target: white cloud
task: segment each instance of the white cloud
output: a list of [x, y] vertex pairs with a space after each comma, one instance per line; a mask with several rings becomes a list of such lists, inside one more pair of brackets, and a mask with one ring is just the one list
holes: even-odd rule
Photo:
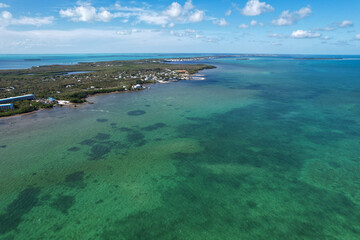
[[223, 18], [219, 19], [218, 19], [214, 21], [213, 22], [213, 23], [219, 26], [227, 26], [228, 25], [227, 21]]
[[115, 32], [115, 34], [120, 35], [129, 35], [144, 32], [142, 31], [147, 31], [145, 30], [136, 29], [132, 29], [130, 30], [124, 30]]
[[256, 16], [261, 14], [265, 12], [269, 12], [274, 11], [274, 8], [270, 5], [265, 2], [261, 2], [258, 0], [249, 0], [246, 4], [244, 8], [240, 11], [243, 15], [250, 16]]
[[103, 53], [106, 52], [138, 52], [142, 53], [155, 51], [160, 52], [182, 51], [188, 49], [192, 51], [203, 49], [207, 46], [203, 43], [208, 41], [215, 42], [219, 40], [216, 36], [208, 36], [202, 33], [199, 33], [192, 29], [188, 29], [177, 31], [170, 31], [166, 29], [128, 29], [120, 28], [116, 30], [84, 29], [62, 30], [27, 30], [23, 31], [0, 29], [0, 52], [5, 53], [50, 53], [88, 52], [90, 51]]
[[186, 29], [184, 30], [179, 30], [177, 31], [173, 30], [169, 32], [171, 34], [169, 35], [175, 36], [179, 38], [198, 39], [196, 40], [200, 39], [206, 42], [214, 42], [220, 40], [214, 37], [209, 36], [205, 36], [197, 32], [196, 30], [192, 29]]
[[[206, 36], [198, 33], [190, 35], [191, 34], [188, 34], [184, 33], [186, 34], [177, 33], [179, 34], [183, 37], [187, 37], [188, 38], [198, 40], [196, 41], [199, 42], [210, 42], [212, 43], [220, 41], [220, 39], [216, 37], [212, 36]], [[197, 41], [200, 40], [202, 41]]]
[[275, 33], [269, 33], [267, 36], [271, 38], [278, 38], [279, 39], [288, 38], [288, 36], [287, 35], [283, 35]]
[[179, 2], [174, 2], [163, 11], [159, 13], [154, 11], [145, 11], [142, 13], [138, 13], [137, 19], [141, 22], [145, 22], [149, 24], [165, 25], [170, 22], [189, 23], [194, 23], [203, 21], [205, 18], [205, 12], [201, 10], [195, 9], [194, 5], [193, 5], [191, 0], [187, 0], [183, 6], [178, 3]]
[[251, 26], [256, 26], [258, 22], [256, 20], [252, 20], [250, 23]]
[[116, 11], [117, 10], [124, 12], [142, 12], [146, 10], [144, 8], [132, 7], [123, 6], [118, 3], [115, 3], [114, 7]]
[[6, 21], [11, 19], [12, 18], [12, 14], [10, 12], [6, 11], [2, 11], [0, 17], [1, 20], [5, 20]]
[[0, 3], [0, 8], [6, 8], [11, 7], [9, 5], [2, 3]]
[[230, 16], [232, 14], [232, 10], [230, 8], [229, 10], [225, 12], [225, 16]]
[[[80, 29], [68, 30], [42, 30], [16, 31], [4, 29], [0, 29], [0, 52], [22, 53], [27, 52], [53, 52], [76, 52], [80, 51], [87, 52], [91, 51], [102, 52], [114, 52], [114, 50], [121, 52], [144, 52], [149, 51], [149, 46], [152, 46], [151, 50], [159, 52], [164, 50], [171, 51], [175, 39], [166, 32], [162, 31], [143, 30], [135, 29], [115, 31], [111, 30]], [[194, 44], [194, 40], [182, 44], [189, 48]]]
[[111, 21], [114, 17], [114, 15], [108, 11], [104, 9], [100, 9], [98, 10], [94, 7], [92, 6], [88, 3], [78, 3], [81, 5], [71, 8], [69, 8], [65, 10], [60, 10], [59, 13], [61, 17], [65, 18], [69, 18], [73, 21], [81, 22], [85, 22], [98, 21], [107, 22]]
[[52, 17], [42, 17], [44, 18], [36, 17], [37, 18], [23, 17], [18, 19], [14, 19], [11, 21], [11, 25], [32, 25], [36, 26], [47, 25], [52, 23], [54, 19], [54, 17], [50, 16]]
[[29, 17], [13, 18], [13, 16], [10, 12], [6, 11], [2, 11], [0, 15], [0, 26], [19, 25], [31, 25], [36, 26], [47, 25], [52, 23], [54, 19], [55, 18], [51, 16], [49, 17], [34, 17], [36, 18]]
[[108, 22], [112, 20], [113, 16], [109, 11], [105, 10], [102, 11], [98, 13], [98, 18], [99, 20], [104, 22]]
[[182, 6], [177, 2], [173, 2], [163, 13], [168, 16], [172, 18], [176, 18], [180, 16], [183, 12]]
[[344, 22], [338, 23], [338, 27], [342, 28], [347, 27], [352, 27], [354, 25], [351, 21], [347, 20], [342, 21]]
[[360, 34], [356, 34], [358, 35], [355, 35], [355, 39], [358, 40], [360, 40]]
[[311, 7], [309, 6], [301, 8], [297, 11], [291, 12], [288, 10], [282, 12], [280, 16], [276, 19], [272, 21], [273, 26], [274, 25], [281, 26], [287, 26], [295, 24], [298, 20], [302, 19], [309, 16], [312, 12]]
[[171, 20], [176, 20], [176, 21], [185, 23], [186, 22], [200, 22], [204, 20], [205, 16], [205, 12], [197, 9], [196, 10], [193, 4], [192, 5], [192, 0], [189, 0], [185, 2], [184, 6], [181, 5], [177, 2], [173, 2], [167, 9], [162, 12], [162, 16], [163, 15], [167, 17]]
[[184, 7], [184, 11], [188, 11], [194, 9], [195, 8], [193, 4], [192, 5], [192, 0], [188, 0], [187, 2], [186, 0]]
[[249, 28], [251, 25], [252, 27], [258, 25], [262, 27], [264, 24], [262, 23], [258, 23], [258, 22], [257, 20], [253, 20], [248, 24], [250, 25], [246, 24], [240, 24], [238, 27], [238, 28], [243, 29]]
[[249, 26], [245, 24], [240, 24], [238, 27], [238, 28], [243, 29], [249, 28]]
[[196, 10], [195, 12], [190, 15], [188, 19], [189, 19], [189, 22], [199, 22], [203, 21], [205, 16], [205, 12], [200, 10]]
[[264, 25], [264, 23], [260, 22], [259, 25], [261, 27], [265, 26]]
[[78, 2], [78, 6], [72, 8], [68, 8], [59, 12], [61, 17], [69, 18], [73, 21], [89, 22], [96, 21], [108, 22], [115, 18], [125, 18], [127, 23], [132, 16], [136, 19], [132, 24], [143, 22], [154, 25], [160, 25], [164, 27], [173, 27], [176, 22], [183, 23], [193, 23], [203, 21], [205, 17], [205, 12], [201, 10], [196, 9], [192, 3], [192, 0], [188, 0], [182, 5], [177, 2], [173, 2], [164, 10], [160, 12], [154, 11], [147, 8], [131, 7], [123, 6], [118, 3], [111, 7], [112, 13], [107, 8], [95, 8], [90, 3]]
[[142, 14], [138, 16], [138, 20], [144, 22], [149, 23], [147, 24], [162, 25], [166, 25], [168, 22], [168, 18], [165, 16], [156, 14], [156, 13], [151, 14], [145, 13], [147, 14]]
[[300, 39], [305, 38], [317, 38], [321, 36], [321, 34], [316, 32], [309, 31], [303, 30], [296, 30], [298, 31], [293, 31], [291, 35], [292, 38]]
[[353, 22], [348, 20], [345, 20], [341, 22], [337, 22], [330, 24], [332, 25], [324, 28], [315, 28], [312, 30], [317, 31], [332, 31], [336, 30], [340, 28], [352, 27], [354, 26]]

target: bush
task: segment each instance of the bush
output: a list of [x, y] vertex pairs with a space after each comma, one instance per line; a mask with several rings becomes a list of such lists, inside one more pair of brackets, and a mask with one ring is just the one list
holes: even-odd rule
[[87, 100], [80, 98], [81, 99], [78, 98], [69, 98], [71, 99], [67, 99], [72, 103], [83, 103]]

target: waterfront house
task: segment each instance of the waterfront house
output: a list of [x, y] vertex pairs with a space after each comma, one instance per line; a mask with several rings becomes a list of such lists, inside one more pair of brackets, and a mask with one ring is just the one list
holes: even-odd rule
[[0, 99], [0, 104], [4, 104], [9, 103], [20, 101], [27, 100], [33, 100], [35, 99], [35, 95], [31, 94], [27, 95], [13, 97], [2, 99]]
[[3, 110], [11, 110], [15, 107], [13, 107], [13, 103], [9, 103], [5, 104], [0, 104], [0, 111]]
[[140, 84], [138, 84], [132, 87], [135, 89], [142, 89], [142, 86]]

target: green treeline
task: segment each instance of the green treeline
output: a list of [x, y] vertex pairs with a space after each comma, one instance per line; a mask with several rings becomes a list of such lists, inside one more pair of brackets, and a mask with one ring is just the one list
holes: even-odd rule
[[[201, 70], [213, 68], [213, 66], [202, 64], [169, 64], [162, 62], [164, 60], [149, 59], [151, 60], [121, 61], [82, 63], [71, 65], [55, 65], [35, 67], [27, 69], [11, 70], [0, 70], [0, 98], [4, 98], [28, 94], [35, 94], [37, 100], [43, 100], [51, 97], [60, 100], [67, 100], [73, 103], [81, 103], [85, 102], [87, 97], [92, 95], [104, 93], [119, 92], [126, 90], [135, 90], [131, 88], [137, 84], [145, 84], [154, 83], [158, 80], [168, 80], [182, 75], [176, 70], [184, 70], [189, 74], [195, 74]], [[52, 107], [53, 104], [36, 103], [35, 101], [22, 101], [24, 102], [14, 104], [16, 109], [10, 110], [0, 111], [0, 116], [6, 116], [33, 111], [42, 108]], [[72, 74], [72, 72], [87, 72], [85, 73]]]

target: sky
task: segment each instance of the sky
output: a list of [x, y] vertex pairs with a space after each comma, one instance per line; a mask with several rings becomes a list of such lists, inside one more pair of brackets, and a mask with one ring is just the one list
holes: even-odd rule
[[103, 53], [254, 53], [277, 54], [360, 54], [360, 0], [211, 0], [159, 0], [155, 1], [151, 0], [128, 1], [104, 0], [73, 1], [69, 0], [0, 0], [0, 54]]

